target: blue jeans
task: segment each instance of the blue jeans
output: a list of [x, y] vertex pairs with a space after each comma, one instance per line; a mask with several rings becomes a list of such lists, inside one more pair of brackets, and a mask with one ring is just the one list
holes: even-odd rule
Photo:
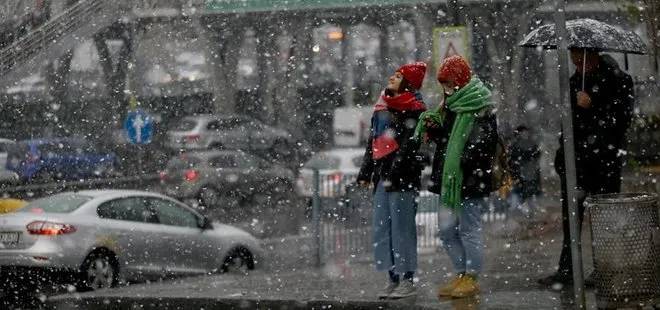
[[373, 239], [376, 268], [379, 271], [392, 271], [398, 274], [403, 274], [407, 272], [414, 272], [417, 268], [417, 239], [415, 218], [417, 206], [416, 197], [418, 192], [386, 192], [381, 181], [378, 183], [374, 198]]
[[483, 245], [481, 215], [482, 209], [485, 204], [485, 200], [481, 198], [464, 200], [461, 207], [455, 210], [451, 210], [450, 222], [440, 230], [440, 238], [444, 247], [454, 266], [456, 273], [466, 273], [474, 275], [478, 275], [481, 271], [483, 258]]

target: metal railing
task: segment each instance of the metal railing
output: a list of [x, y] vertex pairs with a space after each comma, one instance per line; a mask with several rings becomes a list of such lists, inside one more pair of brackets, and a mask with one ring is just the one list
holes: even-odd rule
[[[318, 266], [334, 261], [357, 260], [370, 260], [373, 252], [372, 232], [373, 188], [361, 188], [355, 185], [356, 175], [344, 175], [340, 177], [333, 175], [324, 175], [314, 170], [314, 179], [312, 183], [312, 206], [313, 234], [315, 246], [316, 262]], [[416, 225], [417, 229], [417, 247], [418, 253], [426, 253], [439, 251], [441, 244], [438, 233], [438, 227], [441, 217], [438, 212], [442, 209], [439, 195], [424, 190], [420, 192], [417, 201]], [[494, 198], [482, 212], [482, 220], [485, 227], [492, 225], [496, 227], [505, 221], [509, 215], [510, 210], [504, 201]]]
[[[370, 260], [373, 251], [372, 236], [373, 189], [367, 188], [361, 188], [355, 185], [356, 175], [344, 175], [340, 177], [336, 175], [321, 175], [318, 171], [314, 171], [312, 190], [312, 205], [313, 233], [316, 249], [316, 261], [318, 265], [337, 260]], [[422, 191], [418, 199], [418, 211], [416, 215], [418, 251], [423, 252], [435, 251], [440, 244], [437, 234], [439, 200], [438, 196], [427, 191]]]

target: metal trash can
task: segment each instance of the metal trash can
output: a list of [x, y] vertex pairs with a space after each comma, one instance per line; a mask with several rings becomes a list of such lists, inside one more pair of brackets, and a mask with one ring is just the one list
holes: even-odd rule
[[589, 211], [591, 222], [592, 245], [594, 264], [594, 275], [597, 304], [598, 308], [636, 307], [640, 305], [656, 305], [660, 300], [660, 213], [658, 207], [658, 195], [648, 193], [622, 193], [616, 194], [593, 195], [587, 198], [585, 204]]

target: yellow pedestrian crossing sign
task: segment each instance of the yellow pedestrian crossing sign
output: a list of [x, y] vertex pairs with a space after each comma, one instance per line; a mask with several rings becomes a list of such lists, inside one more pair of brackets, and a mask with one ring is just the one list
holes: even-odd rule
[[459, 54], [456, 50], [456, 49], [451, 41], [450, 41], [446, 50], [446, 52], [443, 58], [447, 58], [455, 55], [459, 55]]

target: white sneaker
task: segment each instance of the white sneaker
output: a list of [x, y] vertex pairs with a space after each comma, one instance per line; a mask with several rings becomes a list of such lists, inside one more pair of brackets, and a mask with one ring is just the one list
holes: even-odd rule
[[400, 284], [395, 288], [389, 296], [390, 299], [399, 299], [403, 298], [410, 297], [417, 295], [416, 288], [412, 282], [408, 280], [402, 280]]
[[387, 286], [380, 291], [377, 296], [380, 299], [385, 299], [389, 298], [393, 291], [398, 287], [400, 282], [395, 283], [390, 281]]

